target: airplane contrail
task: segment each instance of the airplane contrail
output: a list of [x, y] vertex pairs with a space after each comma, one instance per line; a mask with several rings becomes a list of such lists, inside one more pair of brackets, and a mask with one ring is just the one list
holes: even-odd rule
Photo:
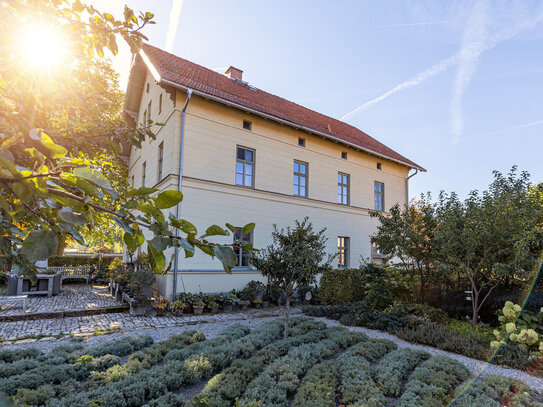
[[[348, 113], [342, 116], [339, 120], [346, 120], [363, 111], [398, 92], [418, 85], [446, 70], [450, 67], [459, 63], [462, 57], [462, 50], [457, 53], [440, 61], [432, 66], [391, 89], [380, 96], [365, 103]], [[481, 53], [485, 52], [493, 48], [500, 43], [516, 36], [521, 32], [534, 27], [543, 20], [543, 10], [532, 18], [522, 23], [507, 28], [492, 36], [487, 38], [486, 42], [480, 48]]]
[[166, 38], [165, 49], [168, 53], [172, 51], [175, 38], [180, 18], [183, 2], [183, 0], [172, 0], [172, 5], [170, 13], [170, 16]]

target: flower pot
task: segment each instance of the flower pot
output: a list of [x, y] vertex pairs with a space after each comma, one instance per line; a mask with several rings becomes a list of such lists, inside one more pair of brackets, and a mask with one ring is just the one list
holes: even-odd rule
[[194, 310], [192, 305], [190, 305], [188, 306], [183, 309], [183, 313], [186, 314], [191, 314], [195, 311]]
[[241, 310], [245, 311], [246, 310], [250, 307], [249, 306], [245, 304], [241, 305]]
[[233, 308], [232, 304], [224, 304], [222, 305], [223, 311], [227, 312], [231, 312]]
[[267, 301], [262, 301], [262, 305], [261, 303], [262, 308], [268, 308], [269, 306], [269, 302]]
[[156, 314], [156, 316], [163, 316], [165, 313], [165, 309], [152, 308], [155, 310]]
[[261, 303], [253, 303], [252, 306], [253, 304], [253, 308], [257, 309], [261, 308]]
[[197, 315], [201, 315], [203, 314], [204, 306], [202, 305], [203, 306], [198, 306], [194, 305], [193, 307], [194, 311], [194, 314]]
[[182, 310], [184, 309], [174, 309], [176, 310], [172, 310], [172, 314], [175, 316], [182, 316], [184, 311]]
[[210, 311], [212, 311], [210, 312], [214, 314], [217, 313], [219, 311], [219, 307], [220, 306], [216, 305], [212, 307], [211, 307]]

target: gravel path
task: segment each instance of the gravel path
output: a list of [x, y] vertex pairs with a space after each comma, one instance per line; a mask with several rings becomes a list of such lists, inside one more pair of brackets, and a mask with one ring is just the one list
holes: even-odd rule
[[[396, 343], [399, 348], [408, 348], [424, 350], [433, 355], [442, 355], [459, 361], [467, 367], [473, 376], [482, 375], [480, 376], [494, 375], [498, 375], [510, 378], [521, 380], [534, 390], [539, 392], [543, 392], [543, 378], [532, 376], [519, 370], [506, 368], [498, 366], [457, 354], [427, 346], [410, 343], [390, 334], [381, 331], [368, 329], [361, 327], [345, 327], [352, 331], [362, 332], [368, 335], [368, 337], [376, 339], [387, 339]], [[323, 318], [313, 318], [324, 322], [329, 326], [343, 326], [339, 321]]]

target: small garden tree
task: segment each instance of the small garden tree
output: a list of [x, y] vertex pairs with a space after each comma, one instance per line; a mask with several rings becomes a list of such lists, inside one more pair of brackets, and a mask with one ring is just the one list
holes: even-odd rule
[[390, 258], [399, 260], [399, 265], [411, 278], [413, 285], [413, 292], [415, 296], [415, 276], [420, 280], [421, 298], [424, 302], [424, 292], [426, 281], [434, 270], [432, 262], [435, 254], [435, 247], [434, 236], [436, 225], [433, 206], [429, 203], [431, 197], [427, 196], [418, 201], [413, 202], [409, 207], [402, 208], [397, 204], [392, 207], [388, 213], [377, 211], [371, 211], [370, 216], [377, 218], [380, 223], [375, 234], [371, 237], [371, 241], [386, 255]]
[[465, 201], [461, 202], [455, 194], [447, 195], [442, 193], [436, 208], [437, 221], [436, 240], [439, 247], [438, 254], [439, 267], [444, 270], [458, 271], [469, 280], [472, 293], [473, 326], [477, 324], [481, 308], [496, 287], [507, 279], [511, 280], [524, 281], [527, 285], [536, 275], [536, 266], [543, 248], [543, 207], [539, 199], [538, 187], [534, 189], [529, 180], [529, 173], [523, 172], [518, 176], [515, 166], [506, 177], [495, 170], [494, 180], [487, 190], [481, 194], [474, 190]]
[[328, 268], [335, 255], [326, 255], [325, 248], [327, 239], [324, 235], [325, 229], [315, 232], [307, 217], [300, 221], [296, 220], [294, 228], [288, 227], [279, 231], [275, 225], [272, 233], [273, 243], [253, 256], [252, 263], [263, 274], [279, 285], [286, 298], [285, 309], [285, 317], [284, 338], [288, 337], [288, 325], [290, 310], [290, 300], [298, 287], [314, 283], [317, 275]]

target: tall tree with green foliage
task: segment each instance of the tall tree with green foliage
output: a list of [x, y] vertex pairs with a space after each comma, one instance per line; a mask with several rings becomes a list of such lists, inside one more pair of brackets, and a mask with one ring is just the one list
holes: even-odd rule
[[415, 297], [415, 278], [419, 279], [421, 290], [421, 298], [424, 302], [424, 293], [427, 280], [434, 271], [433, 262], [435, 254], [435, 244], [434, 237], [436, 226], [436, 219], [434, 215], [434, 208], [430, 201], [429, 195], [418, 201], [414, 201], [407, 207], [401, 208], [399, 204], [394, 205], [388, 213], [377, 211], [371, 211], [370, 216], [378, 219], [379, 223], [376, 233], [371, 237], [371, 241], [390, 259], [399, 261], [398, 266], [408, 274], [411, 279], [413, 287], [413, 293]]
[[272, 234], [273, 242], [269, 246], [262, 250], [252, 258], [252, 264], [264, 275], [280, 287], [286, 297], [285, 308], [285, 315], [284, 338], [288, 337], [288, 323], [290, 312], [290, 300], [298, 287], [314, 283], [317, 275], [321, 273], [328, 268], [335, 255], [326, 255], [325, 249], [327, 239], [324, 235], [326, 228], [316, 232], [306, 216], [302, 221], [296, 220], [293, 228], [289, 227], [279, 230], [275, 224]]
[[[173, 190], [160, 192], [151, 188], [114, 187], [103, 171], [110, 165], [114, 166], [130, 145], [140, 146], [145, 137], [154, 137], [151, 120], [132, 129], [118, 112], [123, 99], [114, 87], [113, 72], [103, 59], [105, 52], [117, 53], [117, 41], [122, 38], [136, 54], [146, 38], [142, 31], [154, 19], [151, 12], [136, 14], [126, 6], [123, 17], [118, 19], [78, 0], [13, 0], [0, 2], [0, 35], [2, 39], [0, 73], [0, 265], [7, 265], [17, 274], [32, 275], [35, 271], [34, 262], [48, 258], [56, 251], [59, 236], [67, 235], [84, 245], [81, 229], [89, 227], [96, 212], [107, 215], [124, 230], [123, 241], [132, 253], [146, 243], [153, 270], [158, 274], [170, 269], [164, 251], [171, 246], [183, 249], [186, 256], [193, 256], [196, 249], [218, 258], [228, 272], [237, 261], [231, 245], [219, 245], [208, 240], [210, 236], [227, 235], [228, 230], [214, 224], [201, 235], [189, 221], [164, 215], [164, 211], [179, 204], [183, 198], [181, 192]], [[63, 44], [44, 44], [53, 47], [65, 47], [67, 51], [64, 61], [52, 70], [37, 63], [31, 70], [19, 42], [22, 35], [39, 25], [54, 31], [66, 40]], [[111, 153], [112, 161], [106, 160], [95, 152], [103, 152], [106, 147]], [[154, 235], [146, 241], [142, 229], [149, 229]]]
[[472, 293], [472, 325], [478, 324], [480, 309], [496, 287], [507, 279], [521, 281], [529, 284], [537, 275], [536, 267], [543, 251], [543, 206], [537, 198], [539, 195], [532, 185], [528, 172], [517, 173], [515, 166], [506, 177], [498, 171], [494, 171], [494, 180], [483, 194], [473, 190], [463, 203], [455, 194], [447, 195], [442, 193], [436, 206], [437, 223], [436, 238], [438, 247], [437, 260], [441, 269], [451, 271], [459, 271], [469, 280]]

